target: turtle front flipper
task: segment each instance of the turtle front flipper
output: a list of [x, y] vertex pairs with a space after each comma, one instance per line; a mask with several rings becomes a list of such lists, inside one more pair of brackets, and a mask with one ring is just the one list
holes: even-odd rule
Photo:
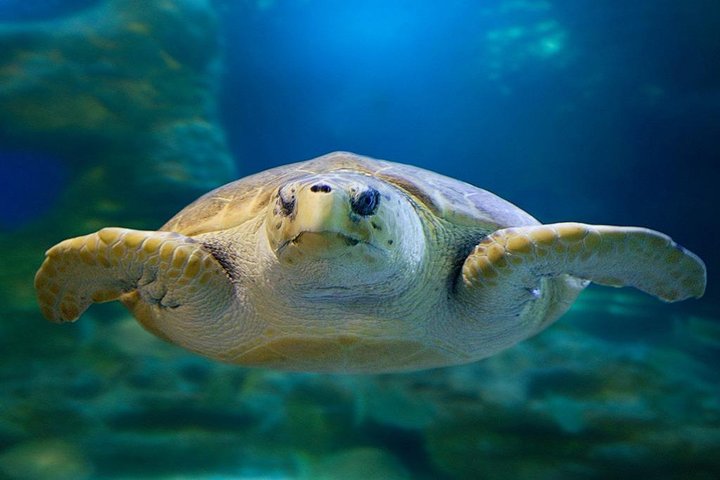
[[105, 228], [95, 233], [63, 241], [47, 251], [45, 260], [35, 277], [35, 286], [40, 307], [45, 317], [52, 322], [74, 321], [94, 302], [104, 302], [118, 299], [125, 294], [132, 293], [132, 298], [125, 304], [132, 309], [139, 296], [144, 304], [170, 309], [182, 306], [198, 312], [208, 312], [227, 302], [232, 296], [233, 285], [225, 271], [215, 258], [196, 241], [180, 234], [171, 232], [141, 231], [119, 228]]
[[479, 243], [465, 261], [462, 270], [462, 289], [464, 294], [478, 295], [496, 307], [522, 305], [524, 299], [530, 300], [541, 295], [540, 286], [541, 278], [566, 274], [607, 286], [632, 286], [668, 302], [673, 302], [704, 295], [706, 280], [706, 271], [703, 262], [695, 255], [677, 244], [664, 234], [646, 228], [589, 225], [577, 223], [554, 224], [502, 229], [495, 232]]

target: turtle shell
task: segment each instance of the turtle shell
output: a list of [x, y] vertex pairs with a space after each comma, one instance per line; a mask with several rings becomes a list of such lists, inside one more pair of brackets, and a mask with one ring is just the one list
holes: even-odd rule
[[347, 152], [334, 152], [315, 159], [273, 168], [224, 185], [204, 195], [183, 209], [165, 224], [160, 230], [177, 232], [189, 236], [232, 228], [262, 214], [280, 186], [310, 174], [315, 174], [344, 171], [369, 175], [390, 183], [405, 192], [415, 204], [452, 224], [461, 225], [484, 225], [489, 231], [512, 226], [537, 225], [537, 220], [514, 205], [489, 192], [466, 183], [417, 167], [381, 160], [377, 160]]

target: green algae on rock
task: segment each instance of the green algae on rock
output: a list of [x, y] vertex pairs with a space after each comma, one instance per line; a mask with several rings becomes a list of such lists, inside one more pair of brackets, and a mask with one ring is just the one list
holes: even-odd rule
[[[89, 203], [100, 204], [104, 198], [111, 202], [113, 190], [122, 184], [123, 198], [138, 196], [147, 201], [153, 194], [204, 190], [232, 178], [234, 170], [223, 132], [218, 123], [216, 99], [221, 61], [218, 16], [211, 1], [159, 0], [107, 0], [77, 15], [49, 21], [0, 26], [0, 126], [10, 141], [20, 146], [31, 145], [61, 153], [72, 170], [74, 199], [81, 199], [90, 172], [101, 168], [107, 174], [92, 174], [92, 181], [100, 181], [109, 190]], [[152, 184], [154, 192], [144, 192], [142, 187]], [[121, 208], [131, 211], [132, 204]]]
[[57, 439], [30, 441], [16, 445], [0, 453], [0, 471], [5, 477], [15, 480], [84, 480], [92, 477], [93, 471], [92, 466], [80, 449], [68, 441]]

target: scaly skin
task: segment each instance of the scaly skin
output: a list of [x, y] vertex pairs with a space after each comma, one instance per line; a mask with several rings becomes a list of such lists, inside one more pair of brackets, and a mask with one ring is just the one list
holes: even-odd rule
[[533, 288], [539, 276], [555, 276], [565, 273], [603, 285], [617, 287], [632, 286], [667, 302], [674, 302], [693, 297], [701, 298], [705, 289], [705, 266], [697, 256], [678, 245], [664, 234], [646, 228], [589, 225], [578, 223], [559, 223], [533, 227], [510, 228], [497, 231], [481, 242], [465, 262], [462, 272], [464, 284], [469, 288], [494, 288], [495, 295], [512, 294], [512, 290]]
[[232, 295], [231, 285], [227, 279], [219, 281], [225, 275], [222, 268], [209, 253], [203, 250], [200, 245], [188, 238], [176, 233], [138, 231], [119, 228], [105, 228], [95, 233], [66, 240], [47, 251], [45, 261], [37, 273], [35, 281], [40, 307], [45, 317], [54, 322], [73, 322], [94, 302], [100, 303], [115, 300], [125, 293], [142, 288], [147, 301], [168, 308], [194, 301], [204, 302], [204, 298], [194, 299], [198, 295], [216, 295], [218, 299]]
[[455, 331], [469, 343], [482, 346], [486, 355], [490, 355], [539, 332], [550, 325], [568, 310], [575, 298], [590, 281], [607, 286], [633, 286], [664, 301], [673, 302], [703, 295], [706, 281], [705, 266], [697, 256], [679, 246], [664, 234], [643, 228], [587, 225], [578, 223], [554, 224], [501, 229], [484, 238], [473, 250], [463, 264], [458, 291], [459, 317], [466, 318], [476, 315], [476, 324], [469, 328], [465, 322], [457, 322]]

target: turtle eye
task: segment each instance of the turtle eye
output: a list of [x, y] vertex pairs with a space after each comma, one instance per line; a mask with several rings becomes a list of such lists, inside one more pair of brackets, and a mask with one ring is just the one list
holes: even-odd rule
[[351, 201], [351, 208], [354, 213], [363, 216], [368, 216], [374, 214], [376, 211], [379, 203], [380, 195], [378, 191], [372, 188], [368, 188], [368, 189], [354, 197]]
[[280, 209], [280, 213], [284, 216], [290, 216], [294, 212], [296, 203], [296, 199], [293, 188], [289, 194], [284, 192], [282, 188], [278, 190], [278, 202]]

